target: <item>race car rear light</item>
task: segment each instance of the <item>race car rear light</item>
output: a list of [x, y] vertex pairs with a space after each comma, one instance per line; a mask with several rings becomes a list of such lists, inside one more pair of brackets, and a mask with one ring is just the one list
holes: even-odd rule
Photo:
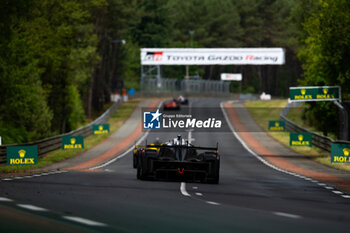
[[145, 153], [145, 150], [142, 150], [141, 152], [142, 154]]
[[186, 169], [187, 173], [189, 170], [196, 171], [207, 171], [209, 168], [209, 163], [207, 162], [180, 162], [164, 161], [156, 160], [154, 161], [153, 162], [153, 166], [154, 170], [172, 170], [178, 172], [179, 166], [181, 166], [181, 169]]
[[147, 150], [147, 153], [154, 154], [158, 153], [157, 152], [156, 150]]
[[184, 168], [180, 169], [181, 168], [178, 168], [178, 172], [179, 174], [183, 174], [184, 172]]

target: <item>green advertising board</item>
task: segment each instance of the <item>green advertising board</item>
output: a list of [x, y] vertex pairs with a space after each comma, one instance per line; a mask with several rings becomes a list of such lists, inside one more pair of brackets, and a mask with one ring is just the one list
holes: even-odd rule
[[63, 150], [76, 149], [83, 149], [84, 147], [84, 140], [83, 136], [63, 136], [62, 139], [62, 148]]
[[37, 164], [38, 151], [37, 146], [8, 146], [10, 147], [6, 147], [7, 157], [7, 165], [13, 166], [16, 165], [33, 165]]
[[312, 133], [305, 132], [301, 133], [290, 132], [290, 146], [307, 146], [312, 147]]
[[294, 102], [309, 101], [329, 101], [340, 100], [341, 96], [341, 90], [339, 86], [310, 86], [308, 87], [291, 87], [289, 88], [290, 100]]
[[110, 130], [109, 124], [94, 124], [93, 127], [93, 133], [94, 135], [107, 134], [111, 131]]
[[334, 163], [350, 163], [350, 144], [331, 144], [331, 162]]
[[280, 132], [285, 131], [285, 122], [283, 121], [269, 121], [268, 126], [268, 130], [271, 131]]

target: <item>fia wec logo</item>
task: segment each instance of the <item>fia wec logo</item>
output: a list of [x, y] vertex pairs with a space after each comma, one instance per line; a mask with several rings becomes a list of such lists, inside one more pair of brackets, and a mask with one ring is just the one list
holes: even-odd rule
[[158, 108], [156, 112], [146, 112], [148, 111], [143, 112], [143, 128], [146, 129], [160, 129], [161, 127], [161, 117], [162, 113], [159, 112], [159, 110]]

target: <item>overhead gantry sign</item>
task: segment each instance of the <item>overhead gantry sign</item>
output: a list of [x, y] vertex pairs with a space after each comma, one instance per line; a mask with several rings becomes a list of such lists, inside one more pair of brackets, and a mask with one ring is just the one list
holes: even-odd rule
[[186, 80], [189, 76], [188, 66], [191, 65], [283, 65], [285, 62], [285, 54], [283, 48], [204, 48], [142, 48], [140, 52], [141, 68], [141, 88], [142, 90], [147, 77], [157, 80], [157, 85], [152, 90], [162, 87], [161, 66], [164, 65], [186, 65]]
[[162, 48], [143, 48], [141, 51], [141, 65], [152, 65], [150, 66], [159, 65], [281, 65], [285, 63], [284, 49], [280, 48], [213, 48], [209, 49], [205, 48], [188, 49], [186, 48], [170, 48], [166, 49]]

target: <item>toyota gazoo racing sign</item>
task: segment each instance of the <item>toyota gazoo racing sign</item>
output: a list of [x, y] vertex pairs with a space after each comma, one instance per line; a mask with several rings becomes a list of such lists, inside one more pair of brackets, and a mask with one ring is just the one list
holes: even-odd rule
[[199, 48], [195, 49], [177, 48], [143, 48], [141, 51], [141, 65], [281, 65], [285, 63], [285, 56], [283, 48], [217, 48], [207, 49]]

